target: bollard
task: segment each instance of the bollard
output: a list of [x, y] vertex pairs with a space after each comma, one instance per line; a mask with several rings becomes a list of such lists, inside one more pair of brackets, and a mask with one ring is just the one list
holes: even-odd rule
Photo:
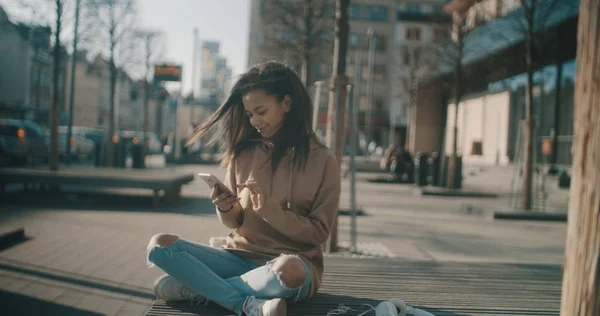
[[419, 152], [415, 155], [415, 160], [414, 164], [415, 168], [415, 184], [419, 186], [425, 186], [426, 184], [427, 168], [427, 155], [423, 153]]
[[144, 148], [143, 143], [141, 144], [138, 143], [133, 145], [131, 155], [132, 153], [132, 168], [137, 169], [141, 169], [145, 167], [144, 160]]

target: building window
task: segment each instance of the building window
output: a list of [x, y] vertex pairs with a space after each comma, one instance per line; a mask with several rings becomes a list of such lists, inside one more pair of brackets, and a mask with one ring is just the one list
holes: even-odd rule
[[279, 35], [281, 40], [292, 40], [296, 38], [297, 38], [297, 36], [295, 32], [291, 31], [281, 31]]
[[380, 50], [384, 50], [385, 48], [385, 44], [384, 46], [385, 41], [384, 37], [381, 35], [375, 35], [374, 38], [375, 49]]
[[471, 155], [479, 156], [482, 156], [483, 154], [482, 141], [474, 141], [472, 142]]
[[421, 8], [420, 5], [416, 4], [407, 4], [405, 7], [404, 11], [406, 12], [415, 13], [419, 13], [421, 12]]
[[448, 30], [444, 29], [434, 29], [433, 32], [433, 41], [437, 43], [440, 43], [446, 41], [448, 38]]
[[355, 33], [351, 33], [349, 36], [348, 43], [348, 47], [351, 48], [357, 48], [361, 45], [360, 41], [361, 40], [360, 35], [359, 35]]
[[435, 13], [442, 13], [443, 11], [442, 7], [440, 6], [433, 6], [432, 8], [432, 12]]
[[377, 21], [388, 21], [388, 8], [384, 6], [365, 6], [364, 9], [364, 18], [368, 20]]
[[265, 36], [264, 32], [258, 32], [256, 35], [257, 46], [260, 47], [262, 47], [264, 43], [265, 37]]
[[421, 31], [419, 27], [407, 27], [405, 33], [405, 38], [408, 40], [412, 40], [419, 41], [421, 37]]
[[361, 19], [361, 7], [362, 6], [354, 4], [356, 5], [352, 5], [349, 7], [349, 11], [348, 14], [350, 19]]
[[408, 49], [409, 48], [405, 48], [403, 52], [403, 57], [404, 65], [410, 65], [410, 53]]
[[262, 16], [264, 15], [264, 0], [259, 0], [259, 15]]

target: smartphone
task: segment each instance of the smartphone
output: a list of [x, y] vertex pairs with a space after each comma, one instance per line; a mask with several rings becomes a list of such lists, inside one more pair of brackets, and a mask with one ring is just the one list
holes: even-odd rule
[[218, 191], [218, 193], [223, 193], [229, 191], [231, 191], [225, 184], [218, 179], [215, 175], [206, 173], [199, 173], [198, 176], [207, 183], [207, 184], [211, 189], [215, 187], [217, 187]]

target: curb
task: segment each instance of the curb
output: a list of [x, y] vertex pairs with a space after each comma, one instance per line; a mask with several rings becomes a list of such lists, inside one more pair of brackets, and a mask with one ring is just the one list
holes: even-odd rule
[[563, 222], [567, 222], [568, 214], [564, 213], [550, 213], [528, 212], [502, 212], [498, 211], [493, 213], [493, 219], [514, 220], [544, 221]]
[[423, 189], [419, 188], [414, 190], [415, 194], [425, 196], [434, 196], [457, 197], [463, 197], [484, 198], [497, 198], [498, 194], [494, 193], [478, 192], [473, 191], [451, 190], [427, 189]]

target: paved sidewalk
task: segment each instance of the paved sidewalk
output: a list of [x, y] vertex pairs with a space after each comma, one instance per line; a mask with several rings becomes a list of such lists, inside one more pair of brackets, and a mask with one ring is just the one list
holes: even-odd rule
[[[141, 315], [153, 297], [151, 289], [154, 279], [163, 273], [157, 268], [148, 269], [145, 260], [145, 250], [148, 239], [157, 232], [172, 232], [194, 241], [206, 243], [211, 236], [225, 236], [229, 231], [220, 224], [207, 197], [209, 192], [203, 183], [196, 181], [183, 189], [181, 202], [168, 208], [152, 209], [150, 194], [142, 190], [120, 190], [111, 194], [72, 194], [20, 196], [11, 196], [2, 201], [3, 210], [0, 214], [0, 230], [24, 226], [29, 240], [0, 252], [0, 293], [3, 301], [8, 301], [13, 315]], [[443, 261], [532, 263], [559, 264], [562, 260], [566, 225], [562, 223], [549, 223], [493, 221], [463, 214], [460, 209], [465, 199], [413, 196], [411, 186], [367, 183], [362, 176], [358, 186], [358, 204], [369, 214], [358, 218], [359, 242], [378, 244], [392, 252], [397, 259]], [[221, 177], [225, 172], [213, 166], [178, 166], [192, 172], [211, 172]], [[349, 217], [341, 217], [339, 233], [341, 242], [349, 239]], [[342, 208], [349, 206], [348, 182], [343, 180]]]

